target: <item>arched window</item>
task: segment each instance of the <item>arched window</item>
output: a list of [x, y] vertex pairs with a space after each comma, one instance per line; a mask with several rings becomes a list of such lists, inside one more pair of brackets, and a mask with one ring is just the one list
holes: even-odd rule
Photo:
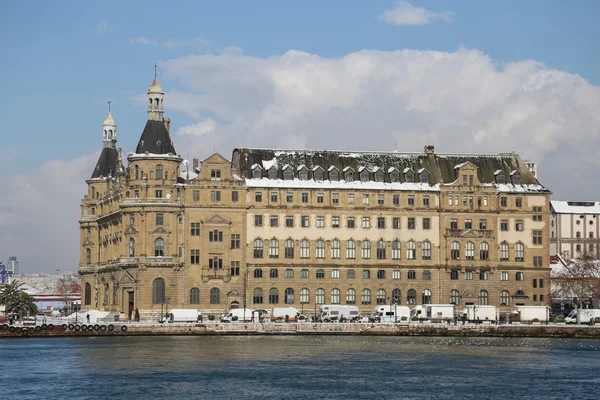
[[367, 239], [366, 239], [361, 242], [361, 253], [362, 259], [370, 259], [371, 257], [371, 244], [369, 240]]
[[270, 278], [278, 278], [278, 269], [274, 268], [270, 269]]
[[480, 260], [488, 260], [489, 258], [489, 246], [487, 242], [481, 242], [480, 245]]
[[479, 293], [479, 305], [488, 305], [488, 292], [485, 290], [481, 290]]
[[422, 259], [425, 260], [431, 260], [431, 243], [427, 240], [425, 240], [422, 244]]
[[263, 304], [263, 293], [262, 289], [258, 288], [256, 288], [253, 293], [253, 303], [256, 304]]
[[409, 289], [407, 293], [407, 304], [411, 305], [415, 305], [416, 303], [416, 291], [413, 289]]
[[331, 304], [339, 304], [340, 302], [340, 290], [336, 288], [333, 288], [331, 292]]
[[460, 258], [460, 246], [459, 242], [455, 241], [451, 243], [451, 259], [454, 260], [459, 260]]
[[401, 293], [400, 289], [395, 288], [392, 292], [392, 304], [396, 304], [397, 305], [401, 304]]
[[370, 304], [371, 304], [371, 291], [368, 289], [363, 289], [361, 296], [361, 301], [363, 305]]
[[310, 298], [309, 289], [307, 288], [302, 288], [300, 294], [300, 303], [303, 304], [307, 304], [310, 302]]
[[392, 259], [395, 260], [400, 260], [401, 258], [401, 245], [399, 240], [394, 240], [392, 243]]
[[431, 304], [431, 292], [429, 289], [425, 289], [422, 293], [422, 304]]
[[517, 272], [516, 275], [516, 281], [524, 281], [524, 273], [522, 272]]
[[524, 248], [523, 244], [519, 242], [515, 246], [515, 261], [520, 261], [520, 262], [524, 261]]
[[377, 244], [377, 259], [386, 259], [386, 245], [384, 241], [383, 240], [379, 240]]
[[354, 240], [351, 239], [347, 241], [346, 248], [346, 258], [349, 259], [355, 259], [356, 257], [356, 244]]
[[86, 283], [85, 285], [84, 292], [84, 304], [87, 305], [91, 305], [91, 285], [90, 283]]
[[510, 295], [508, 291], [504, 290], [500, 293], [500, 305], [502, 306], [506, 306], [510, 305]]
[[255, 239], [254, 244], [254, 258], [263, 258], [263, 243], [261, 239]]
[[210, 292], [210, 304], [220, 304], [220, 289], [216, 288], [212, 288]]
[[91, 264], [91, 249], [87, 248], [86, 251], [86, 264]]
[[320, 288], [316, 290], [316, 304], [324, 304], [325, 302], [325, 290], [321, 288]]
[[156, 168], [156, 179], [158, 180], [163, 179], [163, 166], [161, 165], [157, 165]]
[[263, 274], [262, 269], [258, 268], [254, 270], [254, 278], [262, 278], [263, 276]]
[[378, 305], [381, 305], [386, 304], [386, 291], [383, 289], [379, 289], [377, 292], [377, 294], [376, 301]]
[[415, 242], [411, 240], [407, 244], [407, 259], [410, 260], [415, 260], [416, 258], [416, 246]]
[[278, 258], [279, 254], [279, 244], [277, 240], [276, 239], [272, 239], [270, 242], [269, 249], [269, 257], [272, 258]]
[[200, 292], [198, 288], [195, 287], [190, 290], [190, 304], [200, 304]]
[[509, 259], [509, 247], [508, 243], [504, 242], [503, 241], [500, 245], [500, 251], [499, 249], [500, 255], [500, 261], [508, 261]]
[[162, 303], [165, 296], [165, 287], [166, 289], [165, 280], [162, 278], [157, 278], [153, 281], [152, 286], [152, 303], [155, 304], [160, 304]]
[[301, 241], [301, 252], [300, 257], [303, 258], [310, 258], [310, 244], [309, 240], [305, 239]]
[[322, 240], [320, 239], [316, 241], [316, 258], [325, 258], [325, 242]]
[[285, 243], [285, 258], [294, 258], [294, 243], [292, 239], [288, 239]]
[[416, 278], [416, 271], [414, 270], [409, 270], [407, 274], [407, 278], [410, 280], [415, 280]]
[[135, 240], [132, 238], [130, 238], [129, 243], [129, 257], [135, 257]]
[[467, 242], [465, 246], [465, 259], [468, 260], [474, 260], [474, 247], [475, 247], [473, 242]]
[[285, 304], [293, 304], [294, 302], [294, 290], [291, 288], [286, 288], [285, 291]]
[[285, 272], [285, 278], [294, 278], [294, 270], [292, 269], [286, 269]]
[[269, 304], [278, 304], [278, 289], [274, 288], [271, 288], [269, 292]]
[[339, 259], [340, 257], [340, 251], [341, 245], [339, 240], [335, 239], [331, 242], [331, 258], [334, 259]]
[[458, 305], [459, 303], [459, 294], [458, 290], [454, 289], [450, 291], [450, 304]]
[[164, 243], [164, 239], [160, 238], [157, 238], [155, 241], [155, 256], [158, 257], [163, 257], [164, 255], [164, 248], [165, 244]]
[[139, 178], [139, 166], [136, 165], [135, 168], [135, 179], [138, 180]]
[[347, 290], [346, 295], [346, 304], [355, 304], [356, 302], [356, 293], [354, 289], [352, 288], [351, 288]]

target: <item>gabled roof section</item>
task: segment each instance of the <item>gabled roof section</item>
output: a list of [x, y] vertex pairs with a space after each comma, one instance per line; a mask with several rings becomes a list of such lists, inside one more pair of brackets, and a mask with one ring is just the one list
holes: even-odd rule
[[177, 154], [165, 125], [163, 121], [148, 120], [138, 143], [136, 150], [136, 154], [143, 154], [147, 152], [154, 154], [171, 154], [175, 155]]
[[95, 167], [91, 176], [92, 179], [96, 179], [102, 177], [106, 178], [110, 175], [114, 177], [117, 171], [118, 157], [118, 153], [115, 148], [105, 147], [102, 151], [100, 155], [97, 163]]

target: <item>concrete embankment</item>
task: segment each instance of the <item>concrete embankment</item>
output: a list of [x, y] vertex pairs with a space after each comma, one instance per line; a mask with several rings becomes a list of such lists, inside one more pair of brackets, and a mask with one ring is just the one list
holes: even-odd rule
[[399, 324], [321, 323], [279, 323], [257, 324], [234, 323], [230, 324], [208, 323], [192, 324], [116, 324], [79, 326], [75, 325], [49, 325], [33, 327], [16, 327], [0, 326], [0, 337], [62, 337], [97, 336], [208, 335], [240, 336], [249, 335], [352, 335], [375, 336], [443, 336], [466, 337], [524, 337], [567, 338], [600, 338], [600, 326], [533, 325], [468, 325], [418, 324], [403, 325]]

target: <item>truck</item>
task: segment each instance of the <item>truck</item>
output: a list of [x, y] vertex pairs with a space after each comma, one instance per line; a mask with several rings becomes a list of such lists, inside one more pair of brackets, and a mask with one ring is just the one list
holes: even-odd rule
[[232, 309], [227, 313], [222, 315], [220, 319], [221, 322], [229, 323], [230, 322], [253, 322], [253, 309], [235, 308], [237, 309]]
[[308, 321], [308, 317], [302, 314], [301, 314], [299, 310], [293, 307], [275, 307], [277, 308], [272, 308], [270, 312], [272, 321], [291, 322]]
[[359, 310], [357, 306], [341, 305], [322, 305], [319, 310], [320, 312], [320, 321], [327, 322], [338, 321], [343, 318], [349, 321], [355, 321], [360, 318], [360, 314]]
[[518, 315], [521, 322], [533, 322], [534, 319], [536, 319], [540, 322], [549, 322], [549, 308], [546, 306], [515, 306], [515, 307], [512, 313]]
[[376, 322], [388, 323], [401, 322], [408, 322], [410, 319], [410, 308], [406, 306], [392, 305], [380, 305], [375, 308], [375, 318]]
[[415, 306], [413, 310], [411, 310], [411, 320], [417, 320], [444, 321], [449, 321], [454, 319], [454, 304], [425, 304]]
[[165, 316], [166, 321], [170, 323], [194, 323], [202, 321], [202, 316], [200, 311], [196, 309], [171, 309]]
[[498, 307], [490, 305], [466, 305], [464, 309], [459, 313], [459, 317], [469, 322], [473, 322], [478, 323], [482, 321], [491, 321], [495, 323], [499, 317], [499, 311]]
[[581, 312], [580, 323], [583, 324], [590, 324], [590, 325], [594, 324], [596, 318], [600, 318], [600, 309], [583, 309], [579, 310], [572, 310], [565, 319], [566, 324], [577, 324], [577, 315], [579, 311]]

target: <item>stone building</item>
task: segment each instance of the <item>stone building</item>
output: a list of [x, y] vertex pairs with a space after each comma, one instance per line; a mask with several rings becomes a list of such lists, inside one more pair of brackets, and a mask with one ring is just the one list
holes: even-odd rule
[[558, 254], [565, 259], [578, 258], [583, 254], [587, 254], [592, 257], [600, 260], [600, 227], [599, 223], [600, 209], [600, 202], [551, 201], [550, 232], [551, 236], [550, 241], [550, 253], [553, 255]]
[[199, 308], [206, 314], [220, 314], [233, 307], [268, 308], [289, 304], [309, 314], [325, 303], [354, 304], [367, 313], [379, 304], [413, 305], [426, 303], [485, 304], [500, 305], [504, 312], [516, 304], [545, 304], [549, 280], [549, 191], [540, 184], [517, 154], [483, 155], [436, 154], [433, 146], [426, 146], [423, 153], [385, 153], [234, 148], [231, 161], [216, 153], [190, 166], [176, 152], [169, 133], [170, 120], [163, 116], [163, 90], [156, 79], [148, 91], [148, 119], [134, 153], [127, 154], [127, 169], [122, 166], [121, 151], [116, 149], [116, 124], [110, 112], [103, 125], [104, 149], [88, 182], [88, 192], [82, 200], [80, 273], [83, 281], [83, 307], [123, 311], [127, 318], [133, 318], [137, 309], [142, 319], [156, 319], [163, 308]]

